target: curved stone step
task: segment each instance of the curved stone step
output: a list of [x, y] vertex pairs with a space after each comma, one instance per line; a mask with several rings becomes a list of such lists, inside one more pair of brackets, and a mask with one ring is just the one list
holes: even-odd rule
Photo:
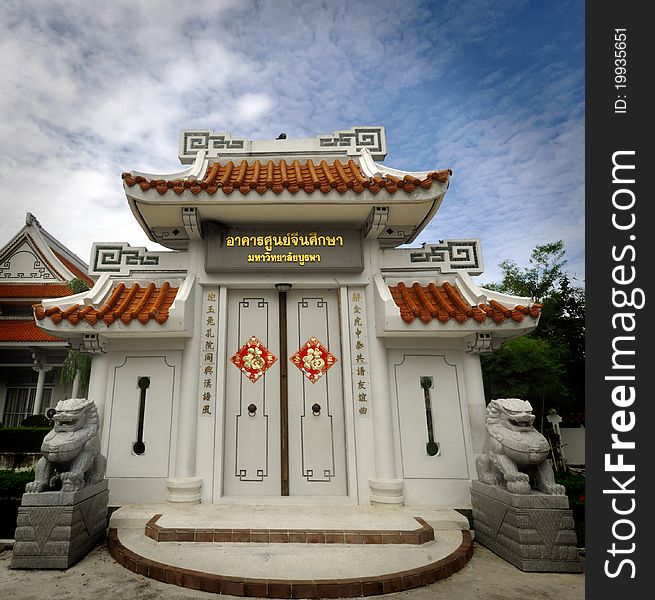
[[332, 598], [370, 596], [406, 590], [430, 584], [447, 577], [465, 566], [472, 555], [471, 532], [452, 529], [439, 531], [435, 540], [419, 545], [378, 545], [364, 550], [362, 545], [340, 544], [229, 542], [180, 542], [158, 543], [138, 530], [110, 528], [108, 538], [110, 553], [118, 563], [137, 573], [163, 582], [202, 591], [241, 596], [275, 598]]
[[243, 528], [223, 527], [219, 528], [175, 527], [163, 527], [158, 522], [163, 515], [160, 513], [153, 516], [145, 525], [145, 535], [158, 542], [208, 542], [231, 543], [241, 542], [264, 543], [305, 543], [338, 544], [423, 544], [434, 540], [434, 529], [421, 517], [413, 517], [420, 527], [411, 530], [387, 529], [345, 529], [331, 528], [327, 529], [271, 528]]

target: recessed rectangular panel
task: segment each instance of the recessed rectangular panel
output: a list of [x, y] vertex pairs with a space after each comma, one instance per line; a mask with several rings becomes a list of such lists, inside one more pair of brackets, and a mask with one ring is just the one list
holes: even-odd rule
[[[168, 477], [173, 399], [180, 353], [171, 353], [165, 355], [117, 357], [110, 369], [110, 433], [107, 454], [107, 477]], [[145, 395], [139, 385], [139, 381], [149, 380]], [[135, 445], [141, 437], [141, 445]]]
[[[255, 292], [234, 290], [228, 294], [228, 312], [227, 357], [240, 356], [240, 360], [229, 360], [226, 369], [226, 389], [224, 469], [224, 494], [229, 495], [280, 495], [279, 415], [279, 364], [276, 360], [271, 365], [259, 364], [270, 354], [276, 357], [279, 352], [279, 334], [277, 293], [273, 291]], [[253, 376], [260, 366], [263, 373], [259, 376]], [[249, 343], [254, 336], [260, 344]], [[246, 373], [238, 364], [247, 364]]]
[[395, 352], [392, 356], [394, 393], [398, 409], [403, 474], [404, 478], [468, 478], [468, 472], [457, 368], [442, 354], [424, 353], [420, 354]]

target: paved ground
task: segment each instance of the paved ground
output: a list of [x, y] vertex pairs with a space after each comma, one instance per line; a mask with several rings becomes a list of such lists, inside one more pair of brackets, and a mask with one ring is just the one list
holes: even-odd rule
[[[66, 571], [19, 571], [10, 569], [11, 551], [0, 552], [0, 597], [4, 600], [108, 600], [119, 599], [123, 600], [188, 599], [217, 599], [216, 595], [167, 585], [130, 572], [113, 561], [105, 546], [99, 546], [81, 561]], [[425, 600], [558, 600], [584, 600], [584, 574], [555, 574], [525, 573], [499, 558], [480, 545], [474, 543], [474, 556], [464, 569], [447, 579], [424, 588], [376, 597], [391, 600], [408, 599]]]

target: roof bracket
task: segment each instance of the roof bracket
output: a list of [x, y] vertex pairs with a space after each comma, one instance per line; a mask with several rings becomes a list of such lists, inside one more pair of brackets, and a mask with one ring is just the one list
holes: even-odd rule
[[390, 227], [382, 228], [377, 238], [380, 240], [380, 245], [384, 247], [394, 247], [408, 242], [408, 241], [414, 234], [416, 230], [416, 227], [411, 225], [395, 225]]
[[374, 206], [370, 212], [364, 226], [364, 234], [366, 239], [377, 239], [383, 231], [389, 217], [389, 207], [378, 206]]
[[466, 341], [466, 353], [485, 354], [491, 353], [501, 347], [502, 342], [496, 338], [493, 337], [491, 333], [485, 333], [477, 332]]
[[196, 240], [201, 239], [200, 220], [198, 215], [198, 211], [196, 207], [182, 207], [182, 221], [185, 229], [190, 240]]
[[105, 340], [95, 333], [84, 333], [79, 349], [80, 352], [93, 355], [102, 354], [107, 352], [107, 345]]

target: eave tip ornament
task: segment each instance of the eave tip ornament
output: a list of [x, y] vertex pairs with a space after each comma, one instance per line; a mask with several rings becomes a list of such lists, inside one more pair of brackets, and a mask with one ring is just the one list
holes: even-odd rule
[[323, 375], [337, 360], [335, 356], [330, 353], [328, 349], [323, 346], [316, 337], [313, 336], [289, 359], [305, 376], [312, 383], [316, 383]]
[[254, 383], [272, 366], [277, 359], [264, 345], [256, 336], [252, 336], [230, 359], [237, 368], [253, 383]]

